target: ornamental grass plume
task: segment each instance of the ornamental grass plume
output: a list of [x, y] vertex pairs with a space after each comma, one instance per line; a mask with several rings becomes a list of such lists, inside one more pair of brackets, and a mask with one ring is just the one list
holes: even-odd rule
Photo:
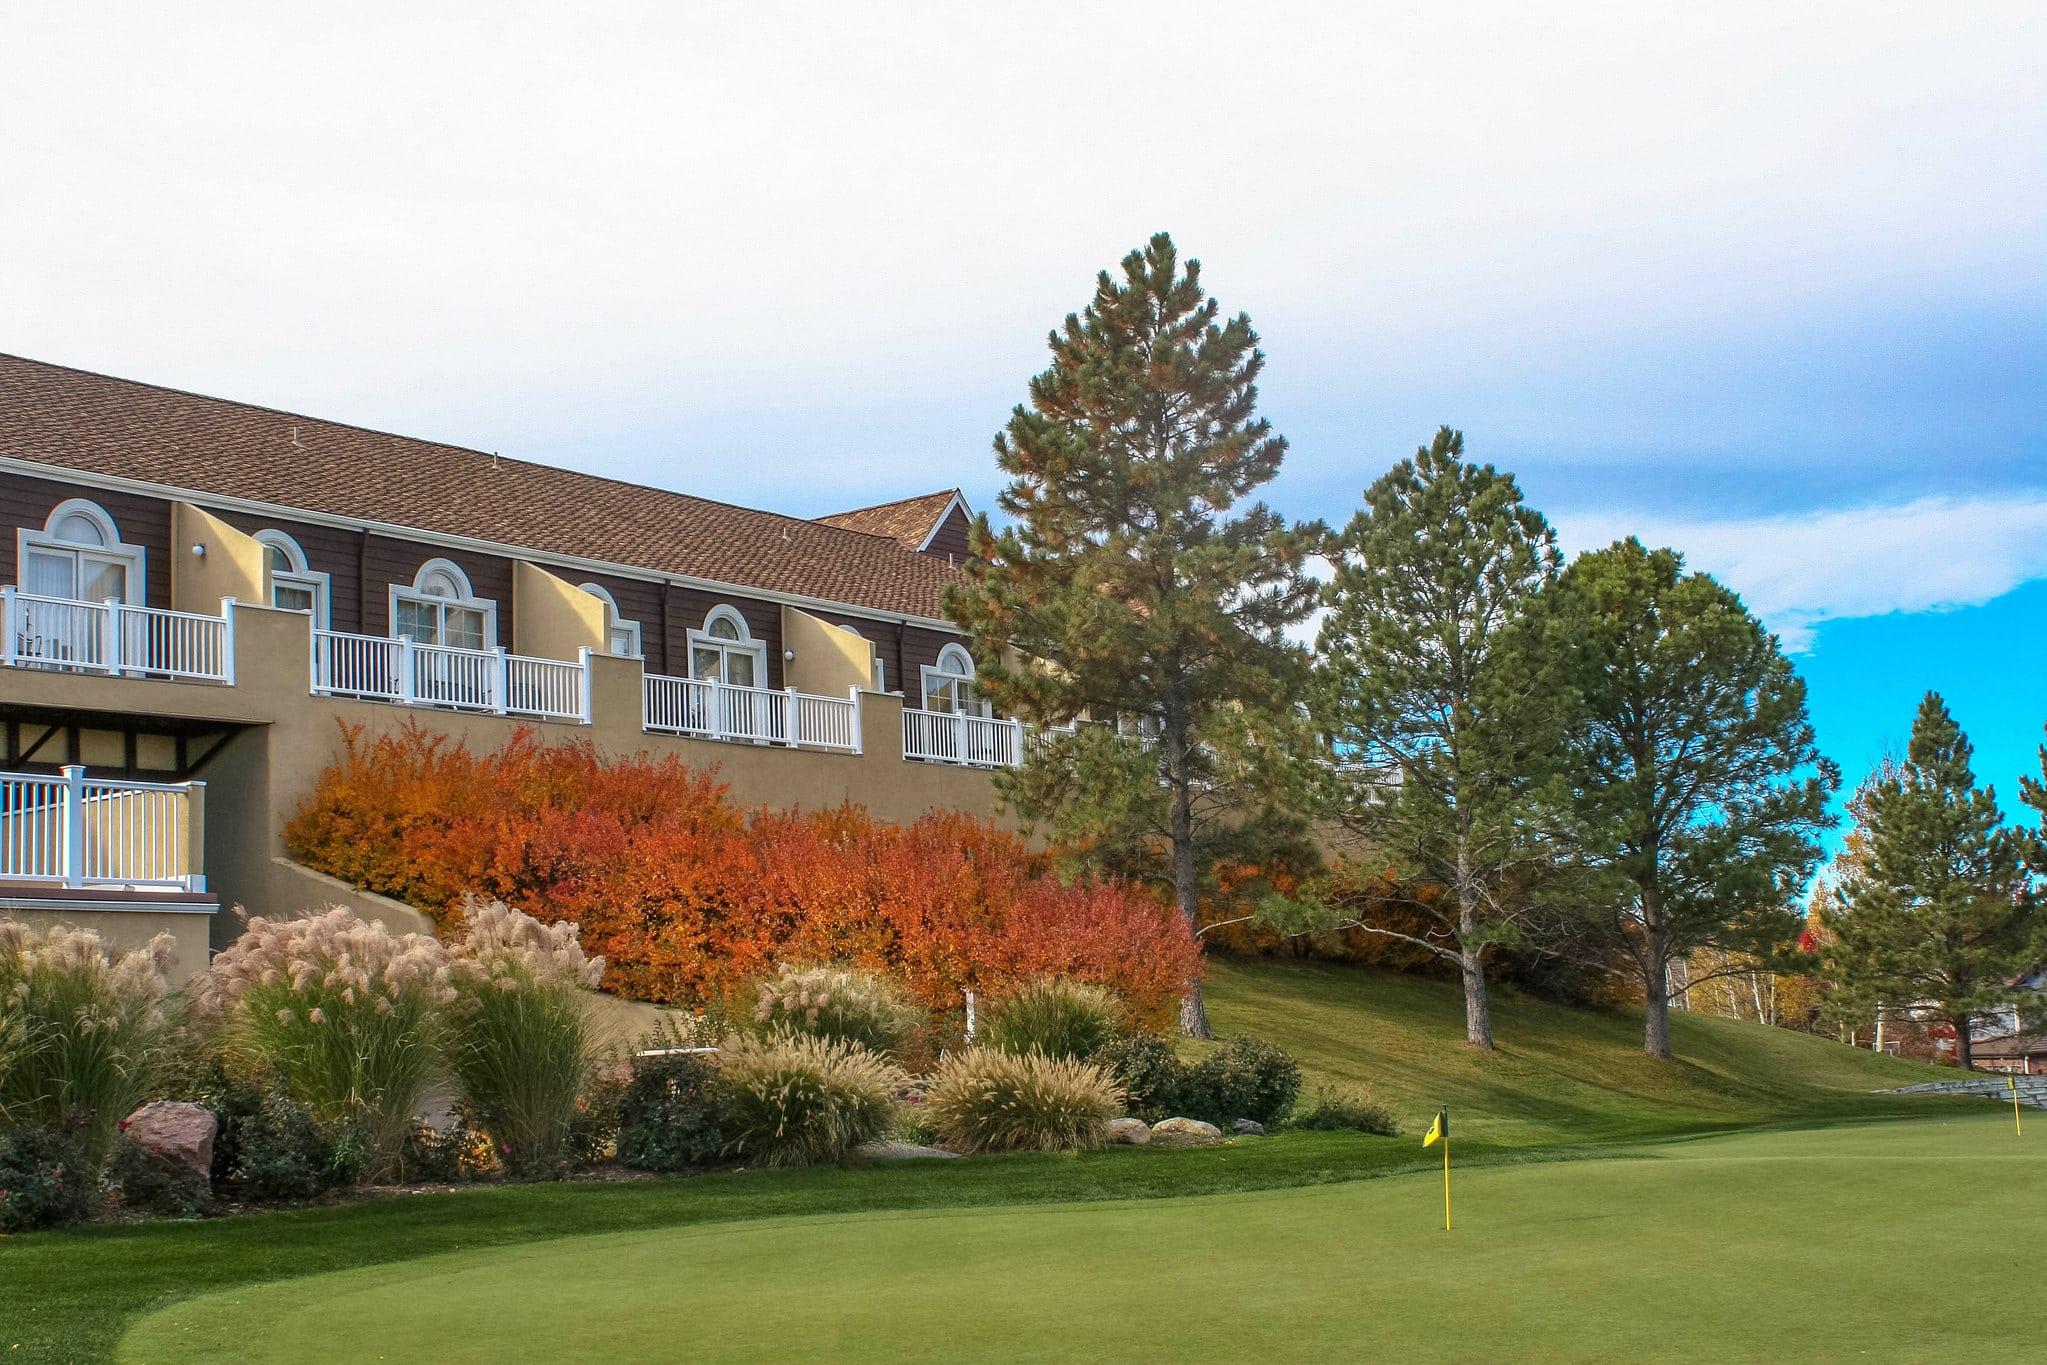
[[169, 1022], [166, 1009], [167, 971], [175, 961], [175, 944], [169, 935], [157, 935], [144, 948], [114, 956], [94, 931], [59, 926], [38, 934], [12, 921], [0, 923], [0, 1128], [63, 1127], [75, 1130], [82, 1154], [97, 1171], [110, 1149], [120, 1121], [144, 1101], [163, 1061]]
[[935, 1131], [948, 1146], [967, 1152], [1088, 1149], [1105, 1145], [1107, 1122], [1119, 1114], [1124, 1097], [1109, 1071], [1089, 1063], [1034, 1052], [1014, 1055], [988, 1049], [973, 1049], [946, 1057], [932, 1078], [924, 1108]]
[[726, 1044], [719, 1059], [719, 1082], [724, 1134], [731, 1152], [768, 1165], [799, 1165], [844, 1160], [855, 1146], [886, 1135], [895, 1117], [895, 1094], [909, 1083], [907, 1074], [890, 1060], [857, 1044], [777, 1033], [764, 1038], [740, 1037]]
[[506, 1168], [519, 1175], [557, 1174], [569, 1164], [578, 1101], [590, 1079], [595, 1039], [591, 994], [602, 979], [604, 959], [585, 956], [574, 923], [547, 925], [500, 902], [469, 901], [462, 912], [463, 935], [450, 948], [448, 979], [455, 993], [447, 1011], [448, 1057], [452, 1073], [471, 1112], [498, 1143]]
[[923, 1020], [895, 983], [879, 973], [853, 968], [829, 966], [784, 966], [756, 987], [751, 1021], [761, 1033], [786, 1033], [860, 1045], [873, 1052], [901, 1059]]
[[1115, 1035], [1123, 1014], [1115, 995], [1097, 984], [1047, 976], [1029, 982], [991, 1005], [988, 1018], [977, 1040], [992, 1049], [1018, 1056], [1035, 1050], [1051, 1057], [1091, 1060]]
[[456, 998], [447, 952], [425, 934], [393, 935], [383, 924], [363, 920], [344, 907], [335, 907], [317, 915], [287, 920], [248, 918], [244, 934], [213, 960], [199, 1000], [203, 1015], [217, 1024], [229, 1052], [271, 1073], [284, 1090], [322, 1122], [356, 1135], [365, 1147], [371, 1179], [391, 1179], [398, 1170], [403, 1141], [438, 1066], [439, 1012]]

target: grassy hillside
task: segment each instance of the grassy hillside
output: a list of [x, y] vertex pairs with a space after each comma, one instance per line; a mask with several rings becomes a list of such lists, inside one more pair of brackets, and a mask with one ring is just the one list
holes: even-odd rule
[[1898, 1111], [1900, 1101], [1870, 1098], [1870, 1091], [1954, 1074], [1779, 1029], [1682, 1013], [1673, 1016], [1675, 1062], [1659, 1062], [1642, 1054], [1640, 1011], [1573, 1009], [1496, 989], [1493, 999], [1496, 1052], [1489, 1056], [1465, 1045], [1461, 994], [1455, 984], [1325, 963], [1224, 958], [1211, 957], [1206, 990], [1218, 1034], [1245, 1033], [1277, 1043], [1300, 1060], [1309, 1084], [1363, 1085], [1417, 1132], [1440, 1103], [1451, 1106], [1455, 1133], [1513, 1145], [1637, 1138], [1714, 1126], [1829, 1118]]

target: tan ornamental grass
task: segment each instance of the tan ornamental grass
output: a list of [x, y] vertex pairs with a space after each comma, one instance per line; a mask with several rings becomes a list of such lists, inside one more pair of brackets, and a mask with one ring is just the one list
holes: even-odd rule
[[734, 1154], [766, 1165], [801, 1165], [843, 1161], [855, 1146], [887, 1135], [894, 1122], [897, 1096], [910, 1079], [896, 1063], [858, 1044], [787, 1034], [763, 1037], [742, 1036], [729, 1041], [720, 1054], [718, 1091], [728, 1149]]
[[1011, 1054], [988, 1049], [973, 1049], [945, 1057], [931, 1080], [923, 1113], [944, 1145], [966, 1152], [1091, 1149], [1106, 1144], [1106, 1124], [1122, 1112], [1124, 1096], [1110, 1073], [1100, 1066], [1064, 1057], [1050, 1057], [1038, 1052]]

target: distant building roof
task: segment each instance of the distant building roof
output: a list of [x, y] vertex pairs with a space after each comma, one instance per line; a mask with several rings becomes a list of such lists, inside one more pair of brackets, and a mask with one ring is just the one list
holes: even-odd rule
[[[555, 554], [897, 613], [942, 619], [941, 595], [957, 574], [944, 560], [916, 553], [892, 533], [746, 508], [666, 490], [11, 356], [0, 354], [0, 456], [114, 478], [490, 542], [543, 554]], [[883, 506], [899, 507], [952, 496], [950, 492]]]
[[948, 489], [817, 518], [821, 524], [892, 538], [911, 550], [922, 550], [956, 501], [965, 508], [964, 496], [956, 489]]

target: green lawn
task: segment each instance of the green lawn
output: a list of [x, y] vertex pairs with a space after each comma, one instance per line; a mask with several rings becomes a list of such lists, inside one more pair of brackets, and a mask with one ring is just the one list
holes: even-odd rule
[[[1214, 962], [1209, 983], [1218, 1028], [1270, 1038], [1293, 1051], [1313, 1079], [1368, 1082], [1412, 1130], [1398, 1141], [1345, 1134], [1293, 1134], [1201, 1152], [1115, 1150], [1076, 1156], [985, 1158], [933, 1167], [726, 1173], [683, 1180], [503, 1187], [188, 1223], [153, 1223], [0, 1239], [0, 1361], [107, 1359], [121, 1335], [146, 1314], [200, 1294], [244, 1298], [265, 1282], [360, 1268], [414, 1275], [420, 1258], [462, 1252], [508, 1263], [576, 1234], [698, 1236], [721, 1245], [746, 1223], [825, 1214], [917, 1214], [968, 1209], [1248, 1194], [1396, 1177], [1428, 1166], [1415, 1138], [1438, 1102], [1452, 1105], [1460, 1160], [1480, 1183], [1486, 1164], [1545, 1162], [1740, 1126], [1794, 1130], [1846, 1125], [1825, 1136], [1847, 1142], [1861, 1121], [1906, 1116], [1983, 1118], [1981, 1101], [1889, 1100], [1867, 1092], [1940, 1073], [1772, 1029], [1687, 1017], [1676, 1020], [1679, 1063], [1656, 1063], [1640, 1056], [1636, 1015], [1573, 1010], [1505, 995], [1496, 1003], [1501, 1052], [1488, 1058], [1464, 1047], [1457, 992], [1446, 984], [1310, 964]], [[1306, 1201], [1365, 1199], [1352, 1229], [1362, 1254], [1399, 1246], [1365, 1186], [1305, 1195]], [[942, 1287], [971, 1299], [979, 1284], [955, 1277]], [[834, 1265], [864, 1259], [842, 1246]], [[430, 1342], [433, 1351], [458, 1339], [452, 1331]], [[1169, 1258], [1172, 1244], [1157, 1240], [1149, 1250]], [[1212, 1223], [1204, 1241], [1224, 1240]]]
[[[121, 1344], [120, 1359], [138, 1361], [303, 1361], [314, 1342], [321, 1360], [551, 1361], [571, 1358], [866, 1361], [1218, 1358], [1454, 1360], [2003, 1359], [2014, 1349], [2007, 1288], [2047, 1275], [2047, 1146], [2014, 1139], [2007, 1119], [1987, 1110], [1949, 1121], [1721, 1136], [1620, 1157], [1475, 1169], [1459, 1181], [1457, 1230], [1442, 1232], [1439, 1180], [1430, 1172], [1323, 1188], [1137, 1202], [778, 1220], [571, 1238], [324, 1275], [194, 1298], [146, 1318]], [[1927, 1268], [1991, 1263], [1998, 1273], [1930, 1276]]]

